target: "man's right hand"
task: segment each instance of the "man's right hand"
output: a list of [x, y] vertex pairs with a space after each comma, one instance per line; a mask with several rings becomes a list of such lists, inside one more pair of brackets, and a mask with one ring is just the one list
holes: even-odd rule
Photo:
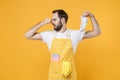
[[51, 23], [51, 19], [47, 18], [44, 20], [43, 19], [44, 24], [48, 24]]

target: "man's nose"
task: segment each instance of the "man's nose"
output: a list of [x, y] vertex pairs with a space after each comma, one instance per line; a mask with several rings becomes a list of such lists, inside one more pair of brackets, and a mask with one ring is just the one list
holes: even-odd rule
[[55, 22], [51, 21], [52, 24]]

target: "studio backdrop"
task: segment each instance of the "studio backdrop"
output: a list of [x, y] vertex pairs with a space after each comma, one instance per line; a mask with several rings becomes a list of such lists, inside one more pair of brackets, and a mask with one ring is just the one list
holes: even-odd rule
[[[88, 10], [94, 14], [100, 26], [101, 30], [101, 35], [94, 38], [88, 39], [86, 39], [80, 42], [77, 48], [75, 55], [75, 65], [76, 63], [77, 74], [78, 80], [120, 80], [120, 26], [120, 12], [119, 5], [120, 1], [118, 0], [0, 0], [0, 80], [47, 80], [50, 58], [50, 53], [49, 53], [47, 45], [43, 42], [39, 40], [30, 40], [25, 38], [25, 33], [31, 28], [38, 23], [46, 18], [51, 18], [52, 16], [52, 10], [58, 9], [62, 9], [66, 11], [68, 13], [69, 17], [67, 25], [68, 28], [78, 30], [76, 29], [80, 29], [80, 17], [84, 11]], [[44, 26], [37, 32], [54, 29], [52, 28], [54, 27], [50, 24], [48, 24]], [[86, 31], [92, 29], [92, 25], [89, 18], [88, 19], [88, 23], [86, 27]]]

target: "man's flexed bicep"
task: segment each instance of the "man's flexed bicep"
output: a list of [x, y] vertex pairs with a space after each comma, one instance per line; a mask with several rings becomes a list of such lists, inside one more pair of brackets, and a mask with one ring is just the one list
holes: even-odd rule
[[82, 16], [89, 17], [90, 17], [91, 23], [92, 21], [92, 26], [93, 30], [87, 31], [86, 31], [84, 36], [83, 39], [93, 38], [94, 37], [98, 36], [101, 32], [99, 25], [95, 17], [91, 12], [87, 11], [85, 12], [84, 12]]
[[32, 36], [30, 36], [26, 37], [26, 38], [34, 40], [41, 40], [42, 41], [43, 40], [41, 34], [37, 33], [33, 33], [35, 34]]

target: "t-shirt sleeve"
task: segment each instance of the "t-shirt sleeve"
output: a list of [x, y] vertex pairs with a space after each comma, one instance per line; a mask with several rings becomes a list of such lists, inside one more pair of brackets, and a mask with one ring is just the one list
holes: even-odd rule
[[77, 30], [77, 36], [79, 41], [83, 40], [83, 39], [85, 32], [86, 31], [83, 31]]
[[80, 31], [80, 36], [82, 41], [85, 34], [85, 31]]
[[82, 41], [85, 33], [85, 31], [75, 30], [71, 30], [71, 38], [73, 46], [72, 46], [75, 53], [78, 43], [81, 41]]
[[47, 42], [48, 38], [47, 40], [47, 37], [49, 33], [49, 31], [45, 31], [38, 33], [41, 35], [42, 39], [43, 42]]

